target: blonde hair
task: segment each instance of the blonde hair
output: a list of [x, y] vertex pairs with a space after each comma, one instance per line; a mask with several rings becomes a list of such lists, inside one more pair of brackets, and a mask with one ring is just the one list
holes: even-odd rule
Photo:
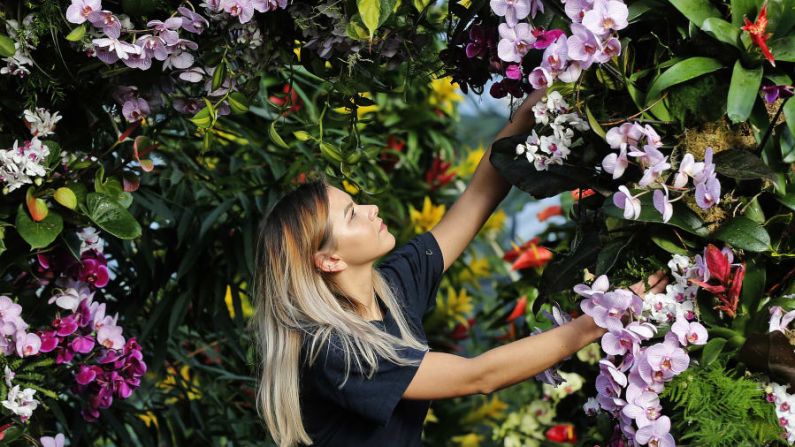
[[329, 214], [328, 184], [322, 176], [319, 180], [303, 184], [280, 200], [260, 224], [257, 246], [255, 281], [254, 285], [255, 313], [251, 323], [260, 356], [257, 408], [275, 442], [280, 446], [292, 446], [298, 443], [313, 444], [302, 423], [299, 396], [299, 374], [303, 339], [307, 336], [309, 365], [314, 363], [321, 349], [333, 335], [345, 357], [345, 380], [340, 387], [347, 381], [351, 365], [354, 361], [359, 372], [364, 371], [363, 362], [369, 367], [367, 378], [377, 371], [378, 355], [398, 365], [417, 365], [419, 361], [400, 358], [396, 348], [407, 347], [423, 351], [429, 349], [412, 332], [399, 303], [382, 275], [373, 269], [373, 288], [383, 301], [396, 322], [400, 332], [400, 337], [392, 336], [364, 319], [364, 305], [345, 295], [334, 282], [331, 274], [316, 271], [312, 256], [320, 250], [336, 250], [337, 244], [333, 237]]

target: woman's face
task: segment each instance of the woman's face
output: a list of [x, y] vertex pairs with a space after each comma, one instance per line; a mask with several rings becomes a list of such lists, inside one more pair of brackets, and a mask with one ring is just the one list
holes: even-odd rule
[[379, 210], [376, 205], [357, 204], [349, 194], [333, 186], [328, 186], [330, 218], [334, 236], [337, 242], [337, 249], [335, 253], [347, 266], [356, 266], [363, 265], [373, 262], [395, 247], [395, 239], [378, 215]]

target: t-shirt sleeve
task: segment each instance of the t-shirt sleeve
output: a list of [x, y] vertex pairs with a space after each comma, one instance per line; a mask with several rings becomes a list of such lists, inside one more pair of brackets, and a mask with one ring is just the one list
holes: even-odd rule
[[378, 267], [381, 271], [387, 274], [388, 278], [396, 281], [395, 286], [403, 291], [408, 310], [421, 321], [423, 315], [432, 310], [435, 305], [435, 300], [442, 274], [444, 265], [442, 252], [433, 234], [429, 231], [417, 236], [401, 247], [397, 248], [382, 261]]
[[[363, 364], [360, 371], [352, 357], [347, 381], [345, 381], [345, 356], [332, 335], [329, 343], [322, 348], [315, 363], [311, 368], [310, 380], [314, 382], [317, 393], [362, 417], [370, 420], [381, 426], [386, 426], [394, 410], [417, 371], [418, 365], [398, 365], [378, 356], [378, 367], [374, 374], [368, 378], [369, 366]], [[404, 358], [422, 360], [426, 352], [408, 348], [400, 348], [397, 353]]]

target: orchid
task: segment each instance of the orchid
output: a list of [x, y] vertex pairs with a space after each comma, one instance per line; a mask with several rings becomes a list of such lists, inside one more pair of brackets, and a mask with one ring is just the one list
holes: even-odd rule
[[792, 97], [795, 93], [795, 86], [791, 85], [766, 85], [761, 88], [764, 95], [765, 101], [768, 103], [773, 103], [779, 98], [787, 98]]
[[769, 310], [771, 315], [769, 322], [769, 327], [768, 332], [778, 331], [785, 332], [792, 321], [795, 320], [795, 310], [792, 310], [784, 314], [782, 307], [778, 306], [771, 306]]
[[28, 388], [21, 390], [19, 385], [14, 385], [8, 392], [6, 399], [0, 402], [4, 407], [10, 410], [24, 421], [28, 419], [32, 416], [33, 411], [37, 408], [39, 401], [34, 398], [36, 390]]
[[641, 211], [641, 203], [638, 198], [640, 194], [633, 196], [625, 185], [621, 185], [618, 192], [613, 195], [613, 201], [616, 206], [624, 210], [623, 214], [625, 219], [630, 219], [634, 220], [639, 218]]
[[104, 10], [100, 11], [92, 11], [87, 17], [88, 21], [94, 26], [101, 29], [109, 38], [118, 39], [121, 33], [121, 23], [118, 18], [111, 11]]
[[663, 222], [668, 222], [672, 216], [673, 212], [673, 206], [669, 199], [667, 187], [663, 186], [663, 190], [656, 189], [653, 194], [653, 201], [655, 209], [660, 212]]
[[[533, 9], [531, 6], [531, 0], [494, 0], [490, 0], [490, 6], [495, 15], [502, 17], [504, 17], [508, 26], [513, 27], [517, 25], [518, 21], [523, 19], [529, 15]], [[538, 10], [538, 5], [534, 5], [536, 10]], [[538, 0], [532, 0], [534, 3]]]
[[30, 130], [33, 137], [45, 137], [54, 133], [56, 123], [62, 119], [62, 116], [57, 112], [51, 113], [47, 110], [43, 108], [36, 108], [33, 110], [26, 110], [23, 112], [25, 124]]
[[635, 439], [639, 444], [643, 445], [648, 444], [657, 447], [675, 447], [675, 442], [670, 433], [670, 419], [666, 416], [660, 416], [659, 418], [647, 425], [638, 429]]
[[521, 23], [512, 28], [506, 24], [500, 24], [498, 28], [499, 34], [501, 38], [497, 46], [498, 55], [503, 61], [510, 62], [521, 62], [522, 59], [532, 47], [536, 39], [531, 30], [531, 26], [525, 23]]
[[584, 26], [595, 34], [601, 36], [609, 33], [613, 30], [619, 30], [628, 26], [628, 8], [622, 1], [614, 0], [594, 0], [593, 8], [585, 13], [582, 20]]
[[705, 344], [708, 336], [707, 332], [703, 325], [697, 322], [689, 322], [683, 317], [679, 317], [671, 327], [671, 331], [675, 334], [679, 342], [682, 346], [693, 345], [701, 345]]
[[602, 49], [601, 43], [593, 32], [581, 24], [575, 22], [571, 24], [572, 35], [567, 38], [568, 58], [579, 62], [580, 66], [583, 70], [588, 69], [594, 61], [595, 57]]
[[81, 24], [88, 20], [88, 16], [93, 12], [101, 10], [101, 0], [72, 0], [72, 4], [66, 10], [66, 20], [75, 24]]
[[629, 162], [627, 156], [626, 148], [622, 147], [617, 154], [613, 153], [606, 155], [602, 161], [602, 166], [605, 172], [612, 174], [612, 179], [617, 179], [621, 177], [629, 165]]
[[182, 28], [189, 32], [196, 34], [202, 34], [207, 28], [209, 25], [209, 21], [201, 15], [185, 7], [180, 7], [176, 10], [181, 14], [181, 24]]

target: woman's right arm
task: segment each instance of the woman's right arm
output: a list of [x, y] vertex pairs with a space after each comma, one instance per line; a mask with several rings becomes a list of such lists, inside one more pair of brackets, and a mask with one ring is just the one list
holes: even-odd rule
[[530, 336], [490, 350], [474, 358], [468, 358], [446, 353], [428, 352], [423, 359], [414, 377], [403, 395], [404, 399], [431, 400], [449, 398], [477, 394], [488, 394], [532, 377], [566, 358], [600, 337], [606, 331], [596, 325], [590, 316], [584, 315], [568, 323], [537, 335]]

